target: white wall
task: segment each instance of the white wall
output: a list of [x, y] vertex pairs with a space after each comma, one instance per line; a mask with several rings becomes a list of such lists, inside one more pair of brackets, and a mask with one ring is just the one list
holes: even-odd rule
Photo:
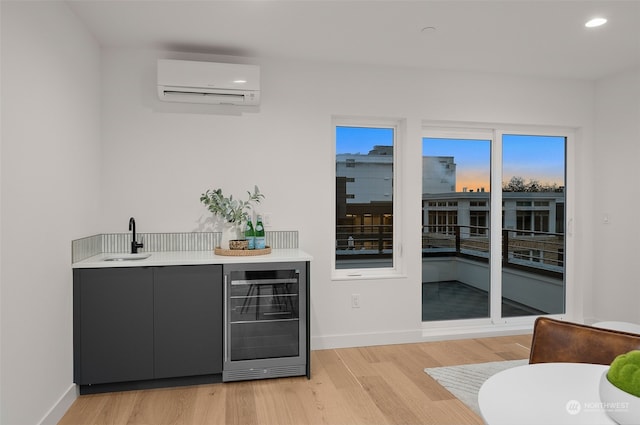
[[72, 300], [71, 239], [97, 233], [100, 143], [100, 49], [64, 3], [52, 2], [2, 2], [2, 65], [1, 218], [2, 241], [0, 263], [1, 334], [0, 421], [3, 425], [29, 425], [39, 423], [55, 423], [75, 397], [72, 363]]
[[[102, 232], [125, 232], [129, 216], [135, 216], [141, 232], [185, 231], [200, 230], [207, 213], [198, 200], [201, 191], [222, 186], [223, 190], [241, 196], [256, 183], [267, 196], [261, 210], [272, 213], [273, 230], [299, 229], [301, 248], [312, 254], [312, 343], [314, 348], [413, 341], [421, 337], [421, 264], [419, 244], [421, 180], [421, 124], [423, 119], [520, 124], [551, 125], [580, 128], [579, 146], [570, 152], [569, 161], [580, 160], [575, 169], [577, 186], [594, 187], [588, 153], [593, 143], [594, 84], [586, 81], [524, 78], [456, 72], [428, 72], [419, 70], [262, 60], [262, 104], [259, 112], [236, 116], [211, 113], [212, 107], [159, 103], [155, 93], [155, 59], [161, 57], [203, 60], [231, 60], [227, 58], [108, 48], [103, 53], [103, 187]], [[401, 147], [400, 185], [404, 212], [401, 218], [405, 243], [406, 277], [353, 282], [331, 281], [330, 272], [332, 249], [333, 177], [334, 164], [331, 115], [400, 118], [406, 120], [407, 140]], [[576, 218], [572, 228], [577, 240], [592, 230], [589, 221]], [[591, 205], [593, 191], [577, 189], [575, 205]], [[590, 256], [591, 245], [578, 245], [574, 263]], [[590, 285], [589, 273], [573, 270], [568, 275], [579, 276], [581, 285]], [[351, 309], [350, 294], [360, 293], [361, 309]], [[574, 308], [577, 314], [582, 314], [582, 303]], [[575, 301], [583, 302], [580, 294]]]
[[[640, 174], [638, 163], [640, 156], [640, 69], [598, 81], [597, 98], [596, 143], [594, 155], [597, 159], [593, 169], [595, 186], [593, 192], [597, 194], [593, 199], [595, 244], [598, 253], [593, 264], [594, 271], [593, 320], [619, 320], [640, 323], [640, 309], [637, 304], [640, 299], [640, 286], [638, 272], [635, 268], [640, 232], [637, 223], [640, 206]], [[609, 224], [603, 223], [606, 215], [609, 219]]]

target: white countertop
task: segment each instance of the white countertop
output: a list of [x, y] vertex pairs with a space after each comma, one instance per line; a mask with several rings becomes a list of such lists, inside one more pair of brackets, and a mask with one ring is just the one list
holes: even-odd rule
[[114, 253], [103, 253], [72, 264], [72, 268], [101, 268], [134, 267], [165, 266], [217, 264], [258, 263], [283, 262], [311, 261], [312, 257], [308, 254], [298, 249], [273, 249], [270, 254], [263, 255], [241, 256], [229, 256], [215, 255], [213, 251], [194, 251], [140, 252], [151, 255], [145, 259], [126, 261], [104, 261], [107, 258], [118, 254]]

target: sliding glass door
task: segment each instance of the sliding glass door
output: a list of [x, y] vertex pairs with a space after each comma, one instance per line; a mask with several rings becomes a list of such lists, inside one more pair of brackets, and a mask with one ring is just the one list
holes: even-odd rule
[[565, 312], [565, 287], [564, 283], [565, 253], [565, 167], [566, 136], [542, 136], [522, 134], [502, 134], [502, 141], [502, 269], [502, 300], [501, 317], [528, 315], [559, 314]]
[[491, 253], [490, 246], [491, 138], [473, 138], [423, 137], [422, 216], [422, 286], [423, 293], [422, 321], [468, 319], [489, 317], [490, 270], [489, 263]]
[[506, 133], [496, 130], [439, 130], [429, 129], [422, 140], [423, 157], [422, 194], [422, 320], [426, 322], [468, 319], [490, 319], [494, 322], [513, 317], [565, 313], [565, 188], [566, 136]]

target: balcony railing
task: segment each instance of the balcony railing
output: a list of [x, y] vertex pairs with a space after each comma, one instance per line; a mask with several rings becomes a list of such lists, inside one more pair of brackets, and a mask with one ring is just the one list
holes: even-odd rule
[[[502, 229], [502, 267], [524, 268], [529, 271], [533, 269], [555, 275], [562, 274], [564, 267], [564, 234], [558, 233], [532, 231], [517, 229]], [[489, 231], [488, 227], [449, 225], [447, 226], [423, 226], [423, 234], [422, 241], [423, 255], [428, 257], [448, 255], [471, 257], [488, 262], [490, 247], [488, 235]]]
[[372, 256], [371, 258], [383, 256], [390, 257], [392, 253], [393, 245], [393, 225], [339, 225], [336, 229], [336, 252], [338, 257], [343, 256], [350, 258], [356, 256], [365, 255]]
[[[557, 233], [530, 231], [518, 229], [502, 229], [502, 267], [518, 268], [556, 276], [562, 275], [564, 268], [564, 234]], [[422, 257], [453, 256], [465, 257], [479, 261], [488, 262], [490, 252], [489, 227], [477, 226], [447, 225], [425, 225], [422, 229]], [[337, 227], [336, 252], [336, 261], [358, 258], [362, 259], [369, 258], [373, 260], [392, 257], [393, 244], [393, 225], [342, 225]]]

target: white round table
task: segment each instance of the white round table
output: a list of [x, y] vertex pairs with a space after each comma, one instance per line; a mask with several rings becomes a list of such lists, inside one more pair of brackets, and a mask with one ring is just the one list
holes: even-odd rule
[[599, 425], [616, 424], [606, 413], [605, 406], [601, 403], [599, 393], [599, 382], [602, 374], [609, 366], [577, 363], [540, 363], [515, 367], [498, 373], [490, 378], [481, 386], [478, 396], [479, 407], [484, 421], [489, 425], [503, 425], [578, 424], [583, 425], [590, 424]]

